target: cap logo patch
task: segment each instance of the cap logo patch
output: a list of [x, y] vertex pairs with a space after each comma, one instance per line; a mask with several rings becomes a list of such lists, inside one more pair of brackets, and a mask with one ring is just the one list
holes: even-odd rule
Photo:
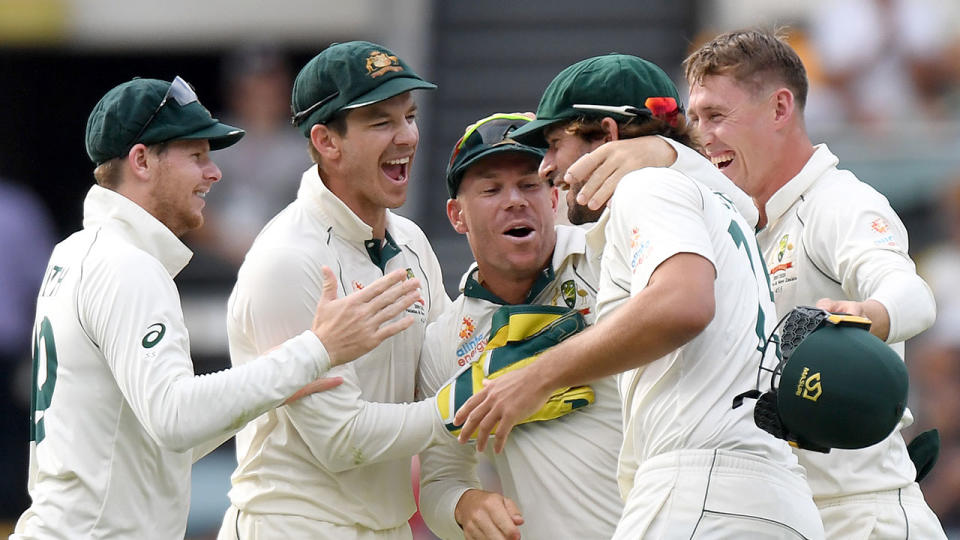
[[820, 381], [820, 373], [818, 372], [808, 376], [809, 368], [804, 367], [797, 385], [796, 395], [812, 401], [816, 402], [822, 393]]
[[403, 71], [403, 67], [399, 63], [397, 56], [389, 55], [381, 51], [372, 51], [366, 59], [366, 67], [368, 74], [371, 78], [376, 78], [390, 72]]

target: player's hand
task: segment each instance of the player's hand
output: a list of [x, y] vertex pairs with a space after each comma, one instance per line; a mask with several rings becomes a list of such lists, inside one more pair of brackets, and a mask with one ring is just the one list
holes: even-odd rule
[[618, 183], [627, 173], [646, 167], [668, 167], [676, 161], [677, 157], [675, 149], [660, 138], [652, 136], [611, 141], [582, 156], [568, 168], [562, 182], [572, 186], [579, 184], [583, 186], [577, 196], [577, 203], [595, 210], [602, 208], [613, 194]]
[[497, 493], [474, 489], [469, 489], [462, 495], [455, 508], [455, 518], [462, 529], [467, 540], [479, 539], [510, 540], [516, 540], [520, 538], [518, 526], [523, 524], [524, 520], [520, 511], [514, 501]]
[[293, 395], [284, 401], [283, 405], [288, 405], [302, 398], [312, 394], [328, 390], [340, 385], [343, 381], [342, 377], [332, 377], [328, 378], [321, 378], [309, 383], [299, 390]]
[[816, 307], [832, 313], [840, 313], [865, 317], [871, 320], [870, 334], [871, 333], [885, 342], [889, 334], [890, 321], [888, 312], [883, 304], [875, 300], [867, 300], [862, 302], [842, 300], [835, 300], [828, 298], [822, 298], [816, 302]]
[[542, 386], [543, 377], [539, 376], [537, 370], [539, 364], [535, 363], [527, 367], [504, 374], [494, 379], [484, 381], [484, 388], [467, 400], [454, 416], [454, 424], [463, 426], [459, 438], [460, 443], [468, 442], [472, 433], [478, 431], [476, 441], [477, 450], [482, 452], [485, 448], [491, 432], [496, 429], [494, 451], [500, 454], [511, 430], [519, 421], [532, 415], [546, 403], [553, 389]]
[[398, 320], [393, 320], [415, 302], [421, 300], [418, 279], [407, 279], [405, 270], [397, 270], [371, 283], [362, 289], [342, 298], [337, 298], [337, 280], [331, 269], [325, 266], [322, 270], [324, 278], [320, 299], [312, 326], [312, 330], [322, 342], [329, 356], [332, 366], [340, 365], [353, 360], [370, 351], [386, 339], [413, 325], [414, 319], [409, 315]]

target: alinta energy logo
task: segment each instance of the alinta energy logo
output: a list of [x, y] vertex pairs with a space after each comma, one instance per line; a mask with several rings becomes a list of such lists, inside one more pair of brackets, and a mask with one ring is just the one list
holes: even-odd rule
[[459, 334], [458, 334], [461, 339], [466, 339], [470, 337], [476, 329], [475, 322], [469, 317], [463, 317], [460, 327]]

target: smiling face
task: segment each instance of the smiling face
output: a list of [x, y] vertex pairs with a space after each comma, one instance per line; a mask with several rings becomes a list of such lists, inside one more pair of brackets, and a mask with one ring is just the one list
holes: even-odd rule
[[205, 203], [204, 199], [212, 184], [221, 178], [221, 172], [211, 158], [208, 140], [179, 140], [168, 143], [165, 150], [160, 153], [149, 152], [147, 159], [153, 160], [156, 165], [155, 171], [151, 175], [143, 207], [165, 225], [178, 237], [203, 225], [204, 220], [202, 213]]
[[576, 197], [582, 187], [582, 182], [565, 182], [564, 176], [568, 168], [582, 156], [603, 144], [604, 140], [587, 141], [579, 135], [570, 133], [565, 130], [567, 124], [561, 124], [546, 128], [543, 134], [549, 146], [539, 168], [539, 176], [550, 182], [559, 189], [565, 191], [568, 219], [573, 224], [577, 225], [597, 221], [604, 209], [590, 210], [586, 205], [581, 205], [576, 202]]
[[517, 152], [496, 154], [482, 159], [465, 171], [456, 199], [448, 201], [448, 216], [457, 233], [466, 234], [483, 276], [488, 279], [528, 281], [532, 282], [549, 261], [555, 245], [554, 214], [557, 202], [556, 191], [537, 175], [538, 159], [534, 156]]
[[[349, 111], [346, 117], [346, 130], [342, 136], [331, 131], [332, 144], [336, 146], [338, 154], [336, 161], [328, 169], [334, 173], [324, 179], [337, 196], [342, 200], [362, 219], [369, 224], [378, 220], [386, 208], [396, 208], [405, 203], [411, 164], [420, 138], [416, 122], [416, 105], [409, 91], [380, 102]], [[326, 160], [323, 166], [324, 172], [328, 171]]]
[[691, 84], [688, 117], [697, 132], [705, 153], [718, 168], [739, 187], [754, 198], [763, 198], [769, 183], [778, 178], [776, 158], [781, 152], [775, 145], [779, 139], [776, 135], [776, 105], [770, 93], [761, 89], [756, 91], [737, 82], [733, 77], [726, 75], [705, 75], [700, 83]]

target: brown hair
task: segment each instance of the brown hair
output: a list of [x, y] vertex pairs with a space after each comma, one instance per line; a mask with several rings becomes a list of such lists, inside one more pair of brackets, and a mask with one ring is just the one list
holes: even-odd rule
[[685, 75], [691, 86], [702, 81], [706, 75], [729, 75], [739, 83], [750, 87], [755, 94], [772, 83], [779, 83], [790, 89], [800, 110], [804, 108], [808, 91], [808, 83], [806, 71], [798, 54], [786, 43], [783, 29], [769, 31], [758, 29], [748, 29], [721, 34], [699, 48], [684, 61]]
[[[660, 135], [677, 141], [686, 146], [699, 151], [700, 146], [693, 131], [689, 126], [683, 114], [677, 114], [675, 125], [656, 117], [649, 118], [638, 123], [634, 118], [625, 122], [617, 121], [620, 139], [628, 139], [651, 135]], [[568, 133], [576, 135], [589, 142], [602, 139], [605, 135], [601, 122], [602, 118], [581, 116], [570, 122], [564, 129]]]

